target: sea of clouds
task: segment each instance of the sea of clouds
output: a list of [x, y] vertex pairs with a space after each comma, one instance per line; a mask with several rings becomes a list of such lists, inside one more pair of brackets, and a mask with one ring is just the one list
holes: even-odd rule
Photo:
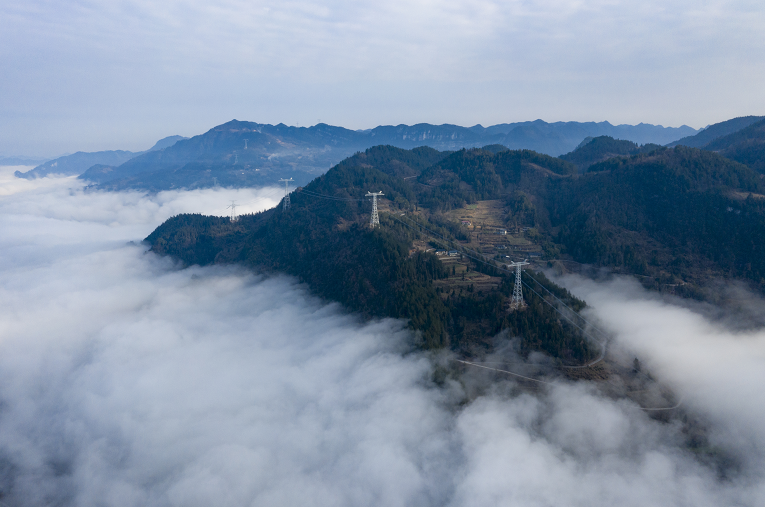
[[[460, 382], [432, 383], [434, 359], [412, 349], [413, 338], [403, 322], [388, 319], [365, 322], [335, 304], [319, 300], [292, 277], [260, 275], [235, 266], [185, 267], [150, 253], [140, 241], [166, 218], [183, 211], [225, 215], [232, 199], [254, 211], [278, 204], [278, 189], [178, 191], [157, 194], [85, 192], [77, 179], [53, 177], [30, 181], [13, 178], [14, 168], [0, 170], [0, 505], [227, 506], [358, 506], [473, 506], [500, 505], [528, 506], [765, 505], [765, 331], [731, 331], [700, 313], [653, 297], [628, 279], [597, 283], [573, 277], [561, 280], [591, 304], [590, 316], [614, 334], [613, 354], [638, 355], [645, 366], [684, 398], [683, 415], [656, 420], [631, 401], [606, 398], [594, 385], [561, 381], [537, 391], [521, 390], [495, 373], [469, 372], [471, 382], [485, 382], [481, 396], [469, 397]], [[709, 440], [704, 453], [689, 450], [682, 417], [703, 420]]]

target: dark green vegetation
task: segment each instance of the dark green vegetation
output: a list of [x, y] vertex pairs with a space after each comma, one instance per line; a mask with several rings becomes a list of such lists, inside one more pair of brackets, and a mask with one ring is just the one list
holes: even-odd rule
[[[495, 290], [484, 292], [469, 290], [437, 290], [433, 282], [447, 279], [451, 274], [434, 254], [412, 248], [414, 240], [423, 240], [415, 230], [401, 223], [397, 213], [411, 212], [423, 202], [431, 202], [434, 189], [423, 182], [434, 175], [428, 168], [438, 167], [438, 174], [475, 157], [500, 157], [502, 162], [496, 165], [505, 177], [519, 179], [522, 172], [551, 171], [538, 165], [548, 162], [553, 169], [572, 169], [560, 160], [530, 152], [503, 152], [496, 155], [479, 150], [461, 151], [450, 155], [427, 148], [418, 148], [411, 151], [386, 146], [373, 148], [347, 159], [291, 196], [292, 208], [284, 213], [280, 207], [254, 215], [244, 216], [232, 224], [228, 218], [181, 215], [167, 221], [147, 238], [156, 253], [173, 255], [189, 264], [201, 264], [239, 262], [255, 267], [294, 274], [304, 281], [318, 294], [369, 316], [389, 316], [409, 319], [411, 326], [422, 333], [423, 345], [429, 348], [451, 347], [466, 353], [480, 353], [490, 348], [492, 336], [506, 328], [512, 335], [521, 335], [523, 351], [542, 350], [569, 363], [579, 363], [593, 356], [593, 351], [576, 329], [562, 320], [553, 308], [535, 296], [530, 296], [528, 309], [516, 312], [507, 311], [514, 278], [478, 263], [471, 267], [476, 270], [487, 270], [497, 277], [499, 285]], [[382, 227], [373, 230], [368, 227], [370, 203], [360, 198], [369, 190], [384, 192], [389, 213], [381, 213]], [[583, 304], [542, 278], [540, 282], [555, 290], [572, 305]], [[431, 225], [442, 234], [449, 236], [448, 228]], [[420, 214], [416, 220], [427, 221], [426, 214]]]
[[738, 131], [716, 139], [704, 146], [704, 149], [714, 151], [728, 158], [744, 164], [761, 173], [765, 174], [765, 118]]
[[[448, 153], [420, 147], [410, 151], [382, 145], [352, 156], [292, 195], [292, 209], [284, 213], [280, 207], [232, 222], [226, 218], [183, 215], [170, 219], [147, 238], [156, 253], [174, 255], [189, 264], [241, 262], [262, 269], [287, 272], [306, 282], [316, 293], [369, 316], [403, 317], [422, 333], [424, 347], [450, 347], [470, 355], [491, 349], [491, 337], [503, 330], [522, 338], [522, 351], [541, 350], [568, 363], [580, 363], [593, 356], [593, 348], [541, 298], [526, 291], [527, 310], [512, 312], [507, 309], [514, 277], [481, 262], [463, 260], [461, 275], [427, 250], [427, 246], [448, 249], [474, 238], [476, 224], [465, 225], [454, 219], [454, 210], [473, 208], [504, 214], [492, 222], [520, 228], [526, 240], [534, 243], [551, 265], [557, 258], [589, 263], [640, 276], [646, 286], [695, 297], [704, 297], [703, 288], [715, 278], [740, 278], [759, 290], [765, 290], [765, 177], [748, 167], [709, 151], [680, 147], [612, 158], [594, 165], [581, 176], [572, 163], [527, 150], [464, 150]], [[384, 191], [380, 228], [372, 230], [368, 225], [370, 203], [361, 197], [368, 191]], [[583, 305], [545, 279], [538, 280], [573, 306]], [[467, 273], [485, 273], [478, 290], [464, 278]], [[445, 242], [417, 227], [416, 222], [449, 239]]]
[[645, 283], [656, 288], [677, 286], [677, 292], [695, 295], [713, 277], [746, 279], [761, 290], [765, 290], [765, 198], [762, 194], [765, 187], [763, 177], [750, 168], [706, 151], [679, 146], [629, 158], [616, 158], [591, 166], [589, 175], [551, 188], [547, 201], [551, 228], [556, 240], [576, 261], [609, 266], [644, 277]]
[[587, 168], [596, 163], [612, 158], [620, 156], [627, 156], [642, 153], [648, 153], [662, 147], [656, 144], [648, 144], [641, 146], [630, 141], [618, 140], [608, 136], [600, 136], [595, 138], [586, 138], [578, 148], [570, 153], [560, 156], [561, 159], [570, 162], [574, 164], [580, 172], [584, 172]]
[[681, 139], [668, 146], [680, 145], [699, 148], [717, 153], [727, 158], [746, 165], [759, 172], [765, 174], [765, 117], [759, 116], [748, 116], [733, 119], [713, 125], [694, 136]]

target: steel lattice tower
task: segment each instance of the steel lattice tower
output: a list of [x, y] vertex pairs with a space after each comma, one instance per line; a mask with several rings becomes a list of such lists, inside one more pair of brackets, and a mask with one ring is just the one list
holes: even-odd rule
[[288, 191], [288, 182], [290, 182], [294, 180], [291, 178], [289, 179], [282, 179], [278, 180], [281, 181], [285, 183], [285, 196], [283, 202], [283, 210], [285, 211], [289, 209], [290, 209], [290, 199], [287, 189]]
[[236, 221], [237, 217], [236, 212], [236, 206], [237, 208], [236, 202], [232, 200], [230, 205], [226, 209], [230, 208], [231, 210], [231, 214], [230, 218], [231, 222], [232, 222]]
[[373, 197], [373, 207], [371, 217], [371, 224], [372, 228], [379, 225], [379, 220], [377, 204], [377, 197], [384, 195], [382, 192], [377, 192], [375, 193], [369, 192], [365, 195], [368, 197], [370, 196]]
[[508, 267], [515, 267], [515, 281], [511, 305], [511, 309], [517, 309], [525, 305], [522, 292], [522, 267], [529, 264], [525, 259], [521, 262], [514, 262], [508, 265]]

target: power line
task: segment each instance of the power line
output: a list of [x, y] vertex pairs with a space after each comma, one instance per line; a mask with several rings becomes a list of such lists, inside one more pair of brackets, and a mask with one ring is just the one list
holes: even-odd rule
[[[438, 234], [416, 221], [412, 220], [416, 225], [444, 241], [468, 251], [478, 256], [482, 255], [469, 249], [468, 249], [461, 245]], [[547, 289], [539, 282], [531, 276], [534, 281], [549, 293], [562, 305], [570, 311], [580, 317], [588, 325], [602, 333], [602, 331], [598, 330], [595, 326], [568, 306]], [[481, 258], [468, 255], [463, 252], [465, 256], [504, 272], [509, 273], [513, 272], [489, 262], [481, 256]], [[390, 217], [395, 219], [406, 225], [406, 223], [389, 214]], [[523, 284], [530, 288], [524, 281]]]
[[235, 201], [233, 200], [232, 200], [230, 205], [226, 209], [230, 208], [231, 210], [231, 214], [230, 219], [233, 223], [236, 219], [236, 209], [237, 205]]
[[457, 362], [477, 367], [499, 372], [507, 374], [521, 378], [527, 380], [539, 383], [550, 385], [556, 385], [552, 382], [545, 381], [526, 376], [506, 370], [499, 369], [486, 366], [462, 360], [455, 360]]
[[377, 202], [377, 197], [384, 195], [381, 191], [376, 192], [372, 192], [368, 191], [366, 195], [368, 197], [372, 196], [373, 200], [373, 206], [371, 216], [371, 227], [379, 226], [379, 220]]
[[369, 199], [348, 198], [344, 198], [322, 194], [307, 190], [303, 188], [300, 193], [309, 195], [315, 197], [331, 200], [340, 201], [366, 201]]
[[[584, 329], [544, 298], [529, 285], [525, 282], [522, 282], [525, 286], [540, 298], [544, 302], [563, 317], [565, 320], [578, 329], [586, 336], [601, 345], [602, 352], [600, 357], [584, 366], [570, 367], [571, 368], [588, 367], [600, 361], [605, 355], [605, 343], [593, 337]], [[463, 252], [463, 254], [467, 257], [507, 273], [513, 272], [488, 262], [484, 259], [471, 256]], [[444, 241], [460, 247], [464, 249], [464, 247], [452, 241], [447, 239], [415, 221], [412, 221], [418, 226]], [[585, 319], [558, 299], [561, 304], [572, 313], [578, 316], [593, 329], [597, 329]], [[388, 216], [408, 227], [412, 228], [410, 225], [390, 214]]]
[[294, 180], [292, 179], [294, 178], [285, 179], [283, 178], [278, 181], [284, 182], [285, 186], [285, 192], [283, 202], [283, 211], [287, 211], [290, 207], [290, 199], [288, 191], [288, 183]]

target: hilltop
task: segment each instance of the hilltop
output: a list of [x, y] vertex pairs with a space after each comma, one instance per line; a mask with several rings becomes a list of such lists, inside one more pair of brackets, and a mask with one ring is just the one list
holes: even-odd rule
[[[451, 241], [461, 241], [469, 247], [473, 231], [423, 203], [435, 199], [434, 190], [445, 185], [433, 186], [441, 171], [446, 170], [464, 154], [483, 156], [490, 153], [478, 149], [451, 155], [428, 148], [407, 150], [386, 146], [366, 150], [346, 160], [291, 195], [291, 208], [286, 212], [280, 207], [254, 215], [244, 216], [232, 223], [228, 218], [181, 215], [167, 221], [147, 238], [154, 252], [172, 255], [190, 264], [241, 262], [259, 269], [284, 271], [299, 277], [318, 294], [367, 315], [405, 318], [421, 333], [424, 348], [451, 348], [467, 354], [479, 354], [491, 349], [491, 337], [504, 329], [524, 337], [521, 347], [526, 353], [539, 349], [568, 363], [582, 363], [597, 353], [577, 329], [560, 316], [545, 301], [530, 294], [526, 311], [511, 311], [509, 304], [513, 278], [490, 265], [463, 255], [447, 256], [434, 253], [455, 249], [454, 243], [440, 241], [419, 231], [417, 224], [426, 224]], [[496, 155], [510, 154], [506, 169], [517, 178], [543, 170], [560, 169], [561, 161], [544, 155], [503, 152]], [[381, 228], [369, 229], [369, 204], [363, 195], [371, 189], [385, 193], [385, 200], [381, 202]], [[578, 310], [585, 304], [539, 275], [528, 275], [534, 279]], [[514, 244], [528, 245], [520, 236], [515, 241], [496, 235], [507, 253]]]
[[[356, 154], [291, 194], [291, 209], [278, 208], [236, 219], [184, 214], [170, 219], [147, 238], [154, 252], [175, 256], [188, 264], [243, 263], [257, 269], [281, 271], [297, 276], [323, 297], [335, 300], [364, 315], [406, 318], [421, 334], [425, 348], [449, 347], [465, 355], [484, 354], [492, 349], [491, 337], [503, 330], [520, 337], [523, 352], [540, 350], [568, 364], [582, 363], [595, 355], [597, 347], [556, 310], [552, 292], [575, 311], [586, 305], [539, 274], [540, 267], [567, 268], [569, 261], [610, 267], [614, 271], [639, 275], [646, 287], [704, 299], [706, 285], [718, 278], [737, 278], [765, 291], [765, 257], [759, 252], [765, 241], [765, 180], [748, 167], [707, 151], [680, 147], [612, 159], [594, 165], [582, 176], [570, 162], [526, 150], [462, 150], [444, 153], [428, 148], [408, 150], [382, 145]], [[514, 276], [502, 268], [507, 262], [528, 258], [534, 263], [523, 281], [538, 292], [525, 292], [529, 307], [519, 312], [509, 307]], [[379, 228], [369, 228], [370, 205], [364, 194], [370, 190], [383, 192]]]
[[662, 147], [657, 144], [648, 144], [641, 146], [636, 143], [629, 141], [615, 139], [609, 136], [601, 136], [594, 138], [587, 138], [573, 151], [558, 158], [573, 163], [581, 173], [594, 164], [614, 157], [634, 155], [641, 153], [647, 153]]

